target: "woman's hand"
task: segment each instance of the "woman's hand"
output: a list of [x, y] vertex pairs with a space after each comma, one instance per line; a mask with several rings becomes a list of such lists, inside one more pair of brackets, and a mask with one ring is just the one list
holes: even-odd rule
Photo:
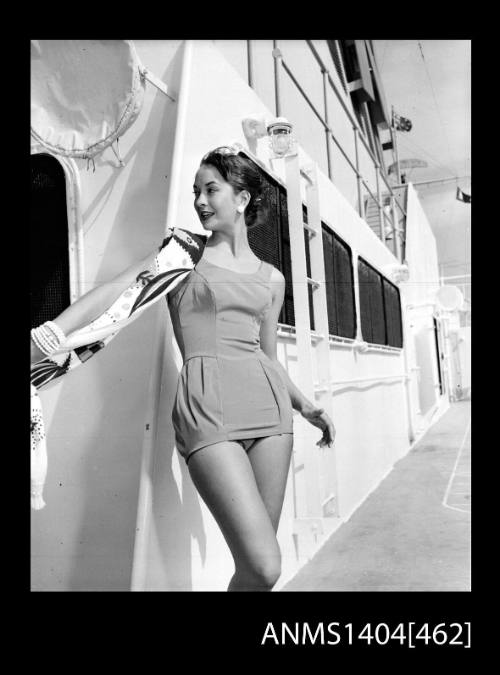
[[332, 421], [328, 415], [324, 411], [324, 409], [308, 403], [301, 411], [302, 416], [315, 426], [323, 430], [323, 437], [315, 444], [321, 447], [325, 445], [332, 446], [336, 435], [336, 431]]

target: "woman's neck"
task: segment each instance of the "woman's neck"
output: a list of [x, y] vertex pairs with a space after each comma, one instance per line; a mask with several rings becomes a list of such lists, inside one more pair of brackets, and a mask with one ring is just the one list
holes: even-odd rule
[[255, 257], [249, 244], [246, 232], [241, 233], [240, 235], [228, 236], [223, 233], [221, 237], [219, 232], [214, 232], [209, 238], [204, 249], [213, 249], [213, 253], [218, 256], [220, 260], [235, 260], [254, 259]]

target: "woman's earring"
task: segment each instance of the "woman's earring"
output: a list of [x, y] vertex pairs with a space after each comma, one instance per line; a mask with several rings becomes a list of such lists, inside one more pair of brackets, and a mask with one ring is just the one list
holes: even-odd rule
[[239, 206], [238, 205], [237, 210], [239, 213], [243, 213], [244, 211], [244, 206]]

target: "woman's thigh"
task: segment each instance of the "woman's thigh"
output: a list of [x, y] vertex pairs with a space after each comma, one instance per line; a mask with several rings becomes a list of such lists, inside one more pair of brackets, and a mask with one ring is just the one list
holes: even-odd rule
[[258, 488], [250, 460], [245, 451], [236, 441], [224, 441], [207, 446], [195, 452], [189, 460], [188, 467], [192, 479], [199, 493], [219, 525], [237, 564], [243, 565], [259, 570], [267, 566], [271, 567], [275, 561], [279, 559], [280, 553], [273, 526]]
[[272, 523], [275, 533], [277, 531], [282, 508], [288, 475], [293, 445], [293, 434], [283, 434], [257, 438], [248, 451], [248, 455], [255, 478], [256, 484]]

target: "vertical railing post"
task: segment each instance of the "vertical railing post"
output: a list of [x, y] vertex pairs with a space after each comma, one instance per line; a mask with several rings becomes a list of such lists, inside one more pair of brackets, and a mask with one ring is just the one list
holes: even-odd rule
[[386, 244], [385, 227], [385, 218], [383, 208], [381, 192], [379, 172], [380, 164], [376, 161], [375, 165], [376, 183], [377, 197], [379, 213], [380, 235], [381, 240]]
[[355, 147], [356, 174], [357, 181], [358, 201], [358, 208], [359, 214], [362, 219], [365, 219], [365, 213], [363, 201], [362, 196], [362, 180], [359, 169], [359, 149], [358, 130], [356, 126], [353, 126]]
[[391, 128], [390, 128], [393, 147], [395, 155], [396, 165], [396, 169], [397, 185], [401, 184], [401, 175], [400, 168], [399, 155], [397, 143], [397, 139], [396, 130], [394, 126], [394, 106], [392, 106], [391, 115]]
[[[322, 72], [325, 71], [327, 75], [330, 88], [334, 93], [338, 102], [344, 110], [346, 116], [349, 120], [354, 128], [358, 128], [359, 133], [359, 126], [353, 113], [348, 107], [344, 96], [340, 93], [339, 89], [331, 77], [323, 61], [314, 46], [312, 40], [305, 40], [311, 50]], [[401, 167], [399, 159], [397, 144], [397, 136], [395, 132], [394, 125], [395, 115], [393, 106], [391, 123], [389, 127], [394, 150], [397, 171], [397, 175], [396, 179], [398, 184], [400, 183], [401, 173]], [[372, 150], [367, 143], [364, 142], [364, 136], [359, 136], [373, 162], [377, 161]], [[338, 41], [333, 41], [339, 57], [339, 66], [343, 69], [342, 59], [340, 55]], [[347, 89], [344, 72], [341, 78], [343, 88], [347, 94]], [[335, 137], [332, 132], [331, 136], [343, 154], [345, 153]], [[393, 194], [393, 190], [390, 184], [383, 178], [390, 194]], [[404, 216], [405, 214], [405, 208], [401, 207]], [[348, 165], [352, 168], [350, 160]]]
[[247, 57], [248, 79], [248, 85], [253, 88], [253, 57], [251, 40], [247, 40]]
[[395, 248], [393, 252], [396, 257], [401, 264], [403, 262], [402, 255], [402, 242], [398, 219], [396, 210], [395, 199], [394, 195], [391, 195], [390, 200], [391, 205], [392, 225], [393, 239]]
[[329, 124], [328, 109], [327, 85], [328, 79], [328, 72], [326, 69], [322, 69], [323, 82], [324, 104], [324, 110], [326, 129], [325, 127], [326, 144], [328, 171], [329, 180], [332, 180], [331, 151], [331, 141]]
[[273, 40], [273, 50], [272, 55], [274, 59], [274, 72], [275, 94], [275, 103], [276, 115], [277, 117], [281, 116], [280, 86], [280, 63], [279, 63], [282, 58], [282, 54], [280, 50], [277, 45], [277, 40]]

